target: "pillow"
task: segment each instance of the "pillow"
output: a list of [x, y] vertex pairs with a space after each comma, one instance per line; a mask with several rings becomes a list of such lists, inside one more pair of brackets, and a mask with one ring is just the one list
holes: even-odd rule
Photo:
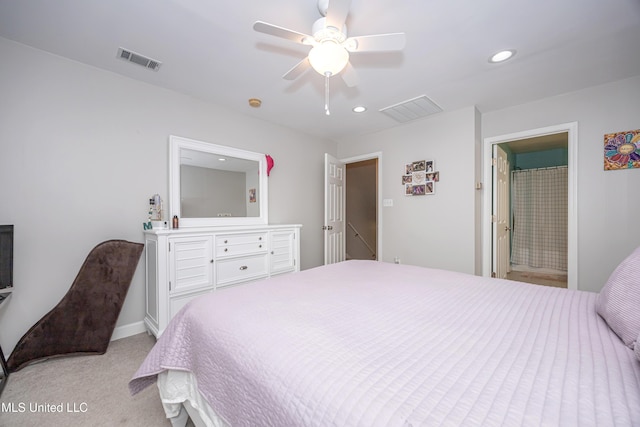
[[[616, 268], [599, 294], [596, 301], [596, 311], [606, 322], [609, 326], [622, 340], [627, 346], [633, 349], [635, 341], [639, 338], [640, 332], [640, 246], [629, 256]], [[640, 352], [640, 350], [636, 350], [636, 354]]]

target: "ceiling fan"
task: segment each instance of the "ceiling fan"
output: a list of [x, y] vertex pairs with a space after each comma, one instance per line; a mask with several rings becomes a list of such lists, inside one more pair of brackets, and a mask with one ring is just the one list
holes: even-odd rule
[[340, 73], [345, 83], [350, 87], [356, 86], [358, 79], [355, 71], [349, 62], [349, 54], [363, 52], [397, 51], [403, 49], [406, 42], [404, 33], [395, 33], [348, 37], [345, 22], [350, 8], [351, 0], [318, 0], [318, 9], [323, 17], [317, 20], [312, 27], [312, 35], [306, 34], [261, 21], [256, 21], [253, 26], [254, 30], [312, 47], [307, 57], [302, 60], [283, 75], [283, 79], [294, 80], [311, 67], [325, 77], [325, 113], [330, 116], [329, 105], [329, 78]]

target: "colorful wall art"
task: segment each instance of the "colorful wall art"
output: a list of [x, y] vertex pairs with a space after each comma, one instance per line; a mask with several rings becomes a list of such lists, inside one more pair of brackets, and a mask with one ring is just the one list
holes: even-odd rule
[[604, 135], [604, 170], [614, 170], [636, 168], [640, 168], [640, 130], [636, 130], [612, 133]]

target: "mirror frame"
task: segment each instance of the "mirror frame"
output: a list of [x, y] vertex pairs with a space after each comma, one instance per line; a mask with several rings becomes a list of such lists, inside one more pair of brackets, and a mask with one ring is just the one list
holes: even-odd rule
[[[268, 190], [267, 167], [265, 154], [248, 151], [231, 147], [209, 143], [171, 135], [170, 137], [169, 150], [169, 216], [168, 220], [170, 225], [172, 217], [179, 216], [179, 228], [196, 227], [225, 226], [260, 225], [268, 225]], [[180, 153], [181, 149], [186, 149], [255, 161], [259, 163], [259, 184], [258, 197], [260, 216], [256, 217], [223, 217], [201, 218], [183, 218], [181, 214], [180, 173]]]

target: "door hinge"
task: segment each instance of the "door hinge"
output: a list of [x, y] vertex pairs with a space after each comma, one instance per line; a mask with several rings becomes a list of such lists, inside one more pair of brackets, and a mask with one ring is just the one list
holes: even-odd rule
[[491, 218], [491, 222], [495, 223], [496, 221], [497, 223], [497, 217], [496, 215], [492, 215]]
[[492, 157], [491, 161], [491, 165], [494, 166], [498, 165], [497, 164], [497, 158], [493, 157]]
[[171, 252], [171, 244], [169, 241], [168, 246], [168, 251]]
[[171, 292], [172, 288], [172, 283], [173, 282], [169, 281], [169, 289]]

